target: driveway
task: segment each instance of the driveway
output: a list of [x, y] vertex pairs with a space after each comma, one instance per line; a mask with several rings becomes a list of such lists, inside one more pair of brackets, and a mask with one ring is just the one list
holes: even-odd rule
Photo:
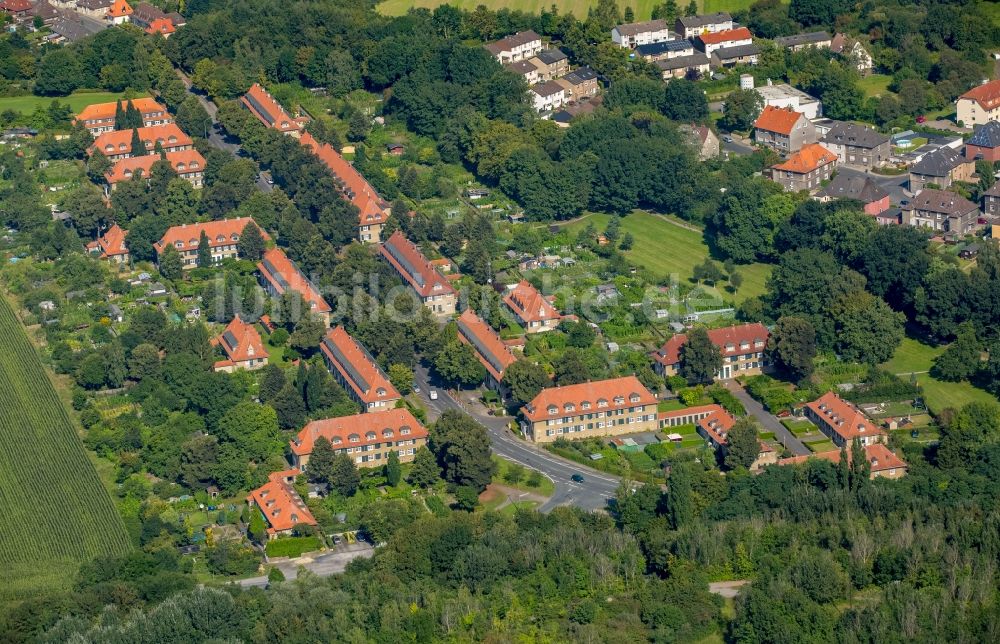
[[783, 446], [796, 456], [805, 456], [813, 453], [785, 427], [781, 424], [777, 417], [765, 410], [762, 404], [750, 396], [736, 380], [728, 380], [723, 383], [724, 387], [733, 393], [741, 402], [749, 414], [755, 417], [767, 431], [771, 431]]
[[[336, 547], [332, 550], [314, 557], [303, 557], [281, 561], [275, 564], [282, 572], [287, 580], [296, 579], [300, 566], [322, 578], [343, 572], [351, 561], [360, 558], [371, 558], [374, 554], [375, 549], [372, 545], [364, 542], [357, 542], [353, 544], [343, 544]], [[267, 576], [261, 576], [241, 580], [237, 583], [245, 587], [266, 587], [268, 583]]]

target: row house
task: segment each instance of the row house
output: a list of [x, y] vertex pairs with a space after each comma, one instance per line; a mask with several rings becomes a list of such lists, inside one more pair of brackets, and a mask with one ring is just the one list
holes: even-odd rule
[[611, 30], [612, 41], [620, 47], [629, 49], [633, 49], [639, 46], [671, 40], [671, 35], [665, 20], [661, 19], [618, 25]]
[[794, 52], [810, 48], [830, 48], [832, 41], [830, 34], [824, 31], [818, 31], [778, 37], [773, 40], [778, 46]]
[[757, 65], [760, 49], [757, 44], [749, 44], [720, 48], [713, 51], [710, 57], [710, 63], [713, 68], [729, 68], [746, 65]]
[[122, 228], [115, 222], [105, 233], [86, 245], [87, 252], [93, 255], [97, 255], [101, 259], [105, 259], [114, 264], [125, 264], [129, 262], [130, 256], [126, 243], [128, 231]]
[[1000, 122], [992, 121], [976, 128], [972, 136], [967, 140], [965, 148], [965, 158], [972, 161], [981, 160], [993, 162], [1000, 161]]
[[822, 114], [822, 104], [820, 100], [786, 83], [775, 84], [769, 78], [765, 85], [755, 88], [754, 91], [761, 97], [764, 107], [786, 108], [802, 114], [809, 120], [818, 119]]
[[843, 399], [834, 392], [828, 392], [818, 399], [805, 405], [804, 414], [812, 422], [839, 448], [851, 445], [856, 438], [863, 445], [868, 445], [885, 442], [886, 436], [867, 416], [851, 403]]
[[994, 80], [982, 84], [961, 95], [956, 101], [956, 120], [959, 126], [972, 127], [1000, 120], [1000, 80]]
[[[727, 437], [730, 430], [736, 423], [736, 419], [719, 405], [709, 405], [718, 408], [695, 421], [697, 433], [709, 442], [713, 448], [723, 457], [728, 449]], [[777, 464], [779, 454], [769, 445], [763, 441], [758, 439], [758, 452], [754, 462], [749, 466], [749, 471], [755, 472], [769, 465]]]
[[[155, 151], [158, 143], [163, 151], [168, 153], [189, 150], [193, 149], [193, 140], [174, 123], [169, 124], [138, 128], [134, 130], [114, 130], [103, 133], [96, 137], [94, 143], [88, 150], [89, 154], [99, 151], [112, 161], [116, 161], [136, 155], [144, 155], [151, 154]], [[133, 132], [137, 132], [139, 139], [144, 143], [144, 150], [136, 151], [131, 150]]]
[[[318, 317], [323, 321], [324, 327], [329, 326], [332, 309], [322, 296], [316, 286], [307, 278], [293, 261], [280, 248], [272, 248], [265, 251], [257, 267], [265, 291], [273, 297], [279, 297], [288, 290], [296, 292], [301, 296], [303, 303], [309, 308], [309, 313]], [[292, 312], [293, 317], [299, 312]]]
[[268, 362], [268, 355], [260, 335], [255, 326], [242, 320], [237, 314], [220, 335], [212, 339], [211, 344], [221, 348], [225, 354], [227, 358], [214, 362], [213, 371], [231, 373], [239, 369], [254, 370], [264, 367]]
[[338, 326], [327, 331], [320, 345], [320, 349], [327, 367], [335, 379], [366, 412], [381, 411], [393, 408], [401, 396], [366, 348], [348, 333], [342, 326]]
[[118, 160], [108, 171], [105, 176], [109, 192], [115, 190], [118, 183], [130, 180], [138, 175], [148, 179], [151, 173], [153, 165], [158, 161], [165, 160], [180, 178], [189, 181], [194, 188], [202, 188], [206, 162], [203, 156], [194, 148], [181, 151], [169, 152], [164, 155], [165, 159], [155, 154], [150, 154], [139, 156], [132, 156]]
[[805, 145], [817, 142], [817, 136], [815, 128], [811, 121], [802, 114], [789, 108], [778, 108], [766, 105], [754, 124], [754, 138], [757, 143], [773, 149], [782, 154], [788, 154], [799, 151]]
[[529, 87], [536, 84], [541, 81], [538, 67], [528, 60], [522, 60], [515, 62], [509, 63], [505, 65], [505, 69], [523, 78], [526, 83]]
[[112, 102], [93, 104], [86, 107], [75, 117], [75, 123], [82, 123], [90, 132], [92, 136], [96, 137], [105, 132], [109, 132], [115, 130], [115, 118], [119, 104], [125, 109], [130, 104], [141, 113], [144, 126], [150, 127], [174, 123], [173, 119], [165, 107], [151, 98], [136, 98], [123, 102]]
[[693, 45], [689, 40], [682, 40], [678, 39], [658, 42], [645, 45], [641, 45], [635, 48], [636, 55], [650, 62], [692, 55], [696, 52]]
[[557, 387], [545, 388], [521, 409], [521, 428], [526, 438], [534, 443], [550, 443], [560, 438], [579, 439], [658, 431], [657, 399], [633, 374], [624, 377]]
[[[708, 330], [708, 337], [719, 350], [723, 357], [723, 365], [715, 379], [728, 379], [742, 375], [760, 374], [765, 366], [765, 351], [769, 335], [767, 328], [759, 323], [755, 323]], [[681, 350], [687, 339], [686, 334], [675, 334], [658, 350], [652, 356], [657, 373], [665, 377], [678, 375], [681, 365]]]
[[444, 276], [440, 274], [421, 252], [418, 247], [397, 230], [380, 246], [380, 254], [410, 287], [416, 294], [424, 306], [428, 308], [438, 320], [450, 318], [455, 312], [456, 308], [457, 294], [454, 288]]
[[906, 225], [925, 228], [954, 237], [961, 237], [974, 231], [977, 226], [980, 213], [976, 204], [953, 192], [934, 189], [923, 189], [902, 206], [902, 223]]
[[564, 87], [558, 81], [547, 81], [538, 83], [530, 88], [529, 93], [533, 107], [536, 112], [543, 113], [550, 112], [560, 107], [568, 101]]
[[293, 487], [295, 479], [301, 472], [297, 469], [271, 473], [268, 477], [268, 482], [248, 495], [247, 502], [252, 510], [261, 512], [266, 524], [266, 531], [269, 539], [290, 535], [295, 527], [299, 525], [317, 526], [317, 522], [308, 507]]
[[889, 137], [878, 132], [871, 127], [845, 122], [836, 122], [821, 139], [821, 143], [828, 149], [837, 155], [840, 164], [868, 170], [883, 166], [889, 161], [891, 154], [891, 146]]
[[940, 189], [945, 189], [951, 186], [956, 181], [965, 182], [970, 181], [975, 172], [975, 164], [974, 160], [967, 159], [960, 151], [947, 146], [943, 146], [925, 155], [909, 169], [909, 190], [914, 193], [919, 191], [929, 184]]
[[840, 173], [814, 197], [821, 202], [828, 202], [840, 199], [859, 201], [863, 204], [863, 211], [872, 216], [877, 217], [888, 210], [890, 206], [890, 194], [876, 182], [867, 176], [848, 175]]
[[1000, 216], [1000, 181], [996, 181], [988, 190], [983, 193], [982, 200], [982, 211], [987, 215], [995, 218]]
[[331, 145], [318, 142], [310, 133], [302, 133], [300, 140], [330, 171], [340, 187], [342, 196], [353, 204], [358, 210], [358, 241], [380, 244], [382, 231], [390, 214], [391, 206], [360, 173]]
[[[906, 475], [909, 465], [882, 443], [873, 443], [862, 446], [870, 469], [869, 479], [873, 480], [878, 478], [897, 479]], [[819, 459], [838, 464], [842, 456], [841, 449], [825, 451], [803, 456], [794, 456], [778, 460], [777, 465], [782, 466], [803, 464], [812, 459]], [[849, 455], [854, 445], [849, 445], [847, 449]]]
[[282, 133], [297, 136], [301, 133], [302, 126], [296, 119], [292, 118], [271, 94], [258, 83], [254, 83], [240, 99], [241, 104], [245, 107], [266, 127], [275, 129]]
[[503, 303], [514, 316], [520, 326], [529, 334], [538, 333], [552, 330], [558, 327], [563, 317], [559, 311], [553, 306], [552, 299], [546, 297], [528, 281], [522, 279], [519, 283], [509, 288], [503, 299]]
[[653, 63], [660, 70], [663, 80], [680, 78], [700, 77], [710, 72], [710, 58], [701, 52], [697, 52], [693, 54], [658, 60]]
[[294, 466], [303, 471], [308, 471], [308, 463], [316, 441], [323, 437], [330, 443], [335, 455], [345, 454], [360, 468], [380, 467], [387, 463], [390, 452], [396, 452], [401, 463], [412, 462], [417, 449], [426, 445], [429, 432], [412, 414], [406, 407], [340, 417], [310, 421], [290, 442], [290, 449]]
[[471, 346], [478, 359], [485, 369], [487, 374], [485, 383], [487, 387], [498, 392], [501, 396], [505, 396], [505, 385], [503, 381], [507, 368], [516, 361], [515, 357], [493, 328], [484, 321], [471, 309], [466, 309], [457, 319], [459, 340]]
[[735, 27], [731, 14], [724, 12], [718, 12], [712, 14], [678, 17], [675, 22], [674, 30], [681, 38], [692, 40], [704, 34], [731, 30]]
[[786, 192], [797, 192], [803, 190], [812, 191], [820, 188], [823, 181], [829, 180], [837, 165], [837, 156], [818, 143], [804, 145], [799, 151], [793, 153], [784, 161], [770, 167], [770, 176], [771, 180], [782, 185]]
[[544, 49], [527, 61], [537, 72], [537, 80], [541, 82], [555, 79], [564, 76], [569, 70], [569, 60], [567, 55], [558, 48]]
[[488, 43], [484, 46], [494, 57], [497, 61], [503, 64], [525, 60], [535, 56], [543, 49], [541, 36], [532, 30], [527, 30], [512, 35], [494, 42]]
[[577, 102], [595, 97], [599, 91], [599, 85], [597, 73], [589, 67], [584, 66], [577, 69], [554, 81], [563, 88], [566, 102]]
[[733, 29], [709, 33], [704, 33], [699, 35], [696, 41], [699, 45], [701, 50], [707, 55], [711, 55], [715, 51], [719, 49], [735, 47], [752, 44], [752, 33], [745, 27], [739, 27]]
[[[153, 244], [158, 256], [162, 255], [167, 246], [172, 246], [179, 251], [184, 269], [192, 269], [197, 267], [197, 256], [201, 235], [204, 231], [207, 238], [213, 263], [218, 264], [227, 259], [234, 259], [238, 257], [238, 241], [248, 225], [258, 226], [250, 216], [230, 219], [179, 225], [169, 228], [161, 239]], [[269, 234], [258, 227], [263, 239], [270, 240]]]

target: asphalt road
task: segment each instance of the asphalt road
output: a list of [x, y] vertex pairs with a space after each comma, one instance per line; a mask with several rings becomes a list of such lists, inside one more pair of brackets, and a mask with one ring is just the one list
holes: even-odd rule
[[723, 385], [738, 398], [749, 414], [757, 418], [766, 430], [773, 432], [780, 443], [796, 456], [804, 456], [813, 453], [800, 441], [772, 414], [766, 411], [762, 404], [750, 396], [736, 380], [726, 380]]
[[[371, 544], [360, 542], [352, 544], [345, 544], [336, 547], [333, 551], [313, 557], [305, 557], [280, 561], [275, 564], [282, 572], [287, 580], [296, 579], [300, 566], [320, 577], [324, 577], [344, 572], [348, 564], [352, 561], [359, 558], [371, 558], [374, 554], [375, 549]], [[268, 581], [266, 576], [243, 579], [238, 582], [242, 587], [267, 587]]]
[[[420, 388], [420, 396], [431, 417], [435, 418], [448, 409], [457, 409], [470, 415], [486, 428], [493, 452], [501, 457], [542, 473], [555, 484], [555, 494], [538, 509], [544, 513], [558, 506], [571, 505], [590, 511], [606, 508], [609, 500], [614, 498], [620, 482], [619, 478], [580, 465], [555, 456], [516, 437], [509, 429], [510, 417], [496, 417], [486, 414], [472, 391], [462, 393], [463, 400], [458, 400], [445, 389], [431, 383], [427, 369], [419, 365], [414, 375], [416, 383]], [[429, 393], [432, 388], [438, 392], [438, 400], [430, 400]], [[584, 479], [581, 484], [570, 479], [575, 474], [581, 474]]]

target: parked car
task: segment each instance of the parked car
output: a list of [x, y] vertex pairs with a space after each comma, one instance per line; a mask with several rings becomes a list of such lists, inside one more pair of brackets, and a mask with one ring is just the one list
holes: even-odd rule
[[438, 398], [438, 393], [436, 390], [432, 390], [429, 392], [429, 396], [431, 400], [437, 400]]
[[420, 388], [418, 385], [414, 385], [413, 388], [413, 392], [416, 393], [420, 393]]

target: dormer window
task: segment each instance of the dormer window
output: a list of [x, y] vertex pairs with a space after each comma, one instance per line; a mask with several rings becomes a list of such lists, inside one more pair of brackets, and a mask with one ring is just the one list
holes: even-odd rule
[[585, 410], [589, 410], [591, 407], [591, 403], [588, 401], [583, 401], [581, 405], [581, 409]]
[[174, 243], [174, 246], [179, 249], [183, 248], [183, 243], [182, 241], [178, 241]]
[[343, 442], [341, 437], [337, 436], [336, 436], [332, 438], [331, 443], [331, 444], [336, 445], [340, 444]]
[[564, 406], [564, 411], [568, 412], [572, 412], [575, 411], [575, 407], [576, 406], [571, 403], [566, 403]]
[[387, 393], [386, 389], [382, 387], [379, 387], [376, 391], [377, 395], [380, 397], [385, 396]]
[[238, 241], [239, 239], [239, 234], [235, 233], [234, 232], [231, 236], [231, 240], [234, 241]]
[[735, 350], [735, 345], [731, 343], [726, 343], [725, 348], [726, 352], [731, 352]]
[[617, 396], [616, 398], [615, 396], [614, 402], [616, 405], [620, 405], [624, 404], [625, 399], [621, 396]]
[[547, 408], [548, 414], [553, 415], [557, 413], [558, 409], [555, 405], [551, 405]]
[[367, 431], [365, 438], [369, 441], [375, 440], [377, 438], [377, 434], [373, 431], [369, 431], [368, 433]]
[[183, 162], [179, 162], [177, 165], [177, 171], [179, 172], [183, 172], [186, 170], [186, 166]]
[[197, 246], [198, 244], [198, 240], [193, 238], [189, 240], [189, 246]]
[[348, 438], [349, 442], [354, 443], [360, 442], [360, 436], [357, 434], [350, 434]]
[[600, 398], [602, 399], [598, 399], [597, 404], [598, 408], [608, 407], [608, 402], [606, 399]]
[[216, 238], [216, 242], [221, 243], [225, 241], [225, 236], [220, 234]]
[[634, 403], [638, 403], [640, 400], [640, 396], [637, 394], [632, 394], [630, 397], [630, 402]]
[[411, 431], [409, 427], [408, 426], [404, 426], [400, 428], [400, 434], [403, 435], [409, 435]]
[[382, 436], [386, 438], [389, 438], [393, 437], [394, 433], [392, 429], [387, 428], [382, 431]]

